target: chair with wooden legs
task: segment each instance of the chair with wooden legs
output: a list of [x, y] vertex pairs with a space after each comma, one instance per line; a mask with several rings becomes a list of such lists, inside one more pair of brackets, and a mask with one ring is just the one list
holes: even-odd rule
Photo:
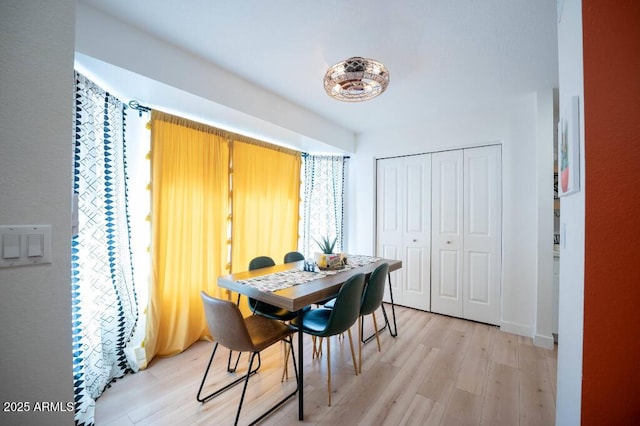
[[361, 374], [362, 370], [362, 352], [363, 330], [363, 318], [367, 315], [372, 315], [374, 330], [377, 343], [377, 348], [380, 353], [381, 349], [375, 312], [382, 304], [384, 293], [384, 288], [389, 269], [389, 263], [384, 263], [375, 268], [366, 283], [361, 303], [360, 314], [358, 318], [358, 328], [359, 356], [358, 369]]
[[[282, 399], [257, 418], [251, 424], [257, 423], [276, 409], [297, 393], [298, 389], [298, 375], [292, 341], [292, 336], [297, 330], [293, 327], [280, 321], [267, 318], [260, 315], [252, 315], [244, 319], [238, 307], [234, 302], [216, 299], [201, 291], [201, 296], [204, 306], [206, 319], [210, 333], [215, 342], [212, 354], [208, 363], [196, 397], [197, 401], [204, 403], [214, 398], [244, 380], [244, 384], [234, 423], [237, 426], [250, 377], [256, 373], [259, 367], [253, 368], [255, 357], [263, 350], [280, 341], [288, 343], [291, 350], [296, 378], [296, 386], [295, 390]], [[202, 392], [217, 349], [219, 345], [227, 348], [231, 351], [246, 352], [251, 353], [246, 374], [202, 397]]]
[[[364, 286], [365, 278], [364, 274], [358, 273], [347, 280], [341, 287], [336, 299], [334, 309], [322, 308], [312, 309], [304, 313], [303, 318], [303, 323], [300, 331], [316, 337], [327, 337], [327, 365], [328, 405], [331, 406], [331, 381], [330, 340], [328, 337], [340, 334], [347, 331], [349, 339], [353, 364], [355, 373], [358, 374], [350, 328], [356, 323], [360, 313], [361, 300]], [[293, 319], [292, 324], [298, 326], [297, 319]]]
[[[375, 336], [377, 343], [378, 351], [381, 351], [380, 341], [379, 340], [377, 322], [375, 312], [382, 304], [382, 300], [384, 296], [384, 287], [388, 274], [389, 266], [386, 262], [376, 268], [371, 274], [366, 282], [361, 304], [360, 315], [358, 319], [359, 347], [359, 353], [358, 370], [361, 374], [362, 364], [363, 323], [364, 316], [368, 315], [372, 315]], [[314, 356], [322, 354], [322, 343], [320, 340], [320, 346], [317, 350], [314, 343]], [[334, 298], [324, 305], [326, 308], [333, 309], [335, 302]]]

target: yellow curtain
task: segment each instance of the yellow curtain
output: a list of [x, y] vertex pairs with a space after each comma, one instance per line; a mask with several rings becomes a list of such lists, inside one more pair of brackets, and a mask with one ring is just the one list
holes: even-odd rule
[[207, 126], [153, 110], [151, 131], [152, 147], [151, 157], [152, 183], [152, 280], [149, 298], [149, 308], [145, 344], [146, 357], [149, 361], [156, 355], [165, 356], [180, 352], [208, 334], [200, 293], [201, 289], [216, 297], [225, 297], [217, 286], [217, 277], [228, 273], [227, 266], [229, 250], [228, 240], [229, 192], [229, 143], [226, 138]]
[[271, 256], [277, 264], [282, 262], [285, 252], [297, 249], [299, 213], [301, 156], [299, 152], [283, 149], [276, 150], [269, 146], [235, 140], [233, 143], [232, 156], [233, 171], [232, 176], [233, 194], [232, 201], [233, 214], [232, 225], [232, 272], [238, 272], [246, 270], [251, 259], [258, 256]]

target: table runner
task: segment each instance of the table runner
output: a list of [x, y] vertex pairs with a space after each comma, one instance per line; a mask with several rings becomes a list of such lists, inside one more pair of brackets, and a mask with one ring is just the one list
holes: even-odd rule
[[343, 272], [361, 266], [382, 260], [378, 257], [359, 255], [345, 255], [347, 262], [344, 269], [336, 270], [322, 270], [315, 272], [304, 271], [301, 269], [278, 272], [244, 280], [238, 281], [238, 283], [251, 286], [261, 291], [268, 292], [272, 292], [308, 282], [317, 279]]

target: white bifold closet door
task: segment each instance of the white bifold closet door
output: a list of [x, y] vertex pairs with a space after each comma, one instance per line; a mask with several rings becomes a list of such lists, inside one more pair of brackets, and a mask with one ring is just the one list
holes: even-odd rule
[[500, 145], [441, 152], [432, 154], [432, 219], [431, 236], [432, 246], [431, 311], [492, 324], [499, 324], [501, 299], [501, 156]]
[[[430, 267], [431, 255], [430, 251], [431, 211], [431, 154], [411, 156], [377, 160], [376, 238], [376, 255], [386, 258], [402, 260], [404, 266], [391, 274], [394, 302], [401, 305], [428, 311], [430, 307], [430, 284], [431, 274]], [[384, 300], [390, 300], [387, 288]]]

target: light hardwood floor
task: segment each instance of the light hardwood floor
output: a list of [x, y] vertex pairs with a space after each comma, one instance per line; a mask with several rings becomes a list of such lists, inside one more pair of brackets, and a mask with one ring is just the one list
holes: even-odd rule
[[[305, 422], [298, 422], [298, 403], [295, 397], [261, 423], [265, 425], [300, 424], [336, 425], [531, 425], [540, 426], [553, 425], [555, 413], [557, 350], [546, 350], [532, 345], [531, 339], [502, 332], [496, 327], [400, 307], [396, 309], [399, 336], [393, 339], [386, 330], [381, 335], [382, 352], [377, 352], [375, 340], [363, 346], [363, 373], [355, 377], [348, 342], [334, 337], [331, 344], [332, 406], [327, 407], [326, 372], [326, 354], [320, 359], [311, 359], [311, 338], [305, 335], [304, 384]], [[241, 390], [241, 385], [204, 404], [197, 403], [195, 396], [212, 347], [210, 342], [199, 342], [175, 357], [154, 359], [147, 369], [118, 380], [97, 399], [95, 425], [177, 425], [198, 424], [221, 425], [233, 424]], [[281, 384], [283, 347], [279, 344], [263, 352], [260, 372], [251, 378], [239, 424], [249, 423], [276, 399], [294, 387], [293, 370], [289, 364], [289, 380]], [[227, 378], [225, 371], [227, 350], [219, 351], [214, 362], [216, 383]], [[365, 335], [372, 330], [369, 316], [365, 323]], [[247, 356], [243, 355], [239, 369], [246, 370]], [[354, 345], [358, 331], [353, 327]]]

